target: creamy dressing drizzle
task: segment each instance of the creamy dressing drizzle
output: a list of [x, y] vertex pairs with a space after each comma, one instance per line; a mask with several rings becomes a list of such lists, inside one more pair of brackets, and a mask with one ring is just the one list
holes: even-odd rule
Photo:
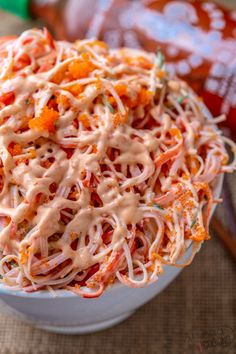
[[[112, 51], [94, 41], [81, 41], [74, 44], [59, 42], [52, 45], [48, 33], [32, 30], [24, 33], [17, 39], [7, 42], [5, 47], [12, 56], [6, 58], [0, 88], [1, 93], [14, 92], [15, 101], [0, 110], [0, 151], [3, 185], [0, 195], [0, 216], [1, 222], [0, 243], [1, 261], [0, 272], [6, 285], [29, 291], [45, 286], [66, 287], [79, 273], [99, 264], [99, 269], [86, 283], [89, 288], [102, 289], [116, 277], [125, 284], [131, 286], [142, 286], [156, 279], [163, 263], [176, 263], [186, 248], [189, 238], [200, 245], [209, 233], [202, 219], [203, 209], [212, 205], [211, 186], [218, 174], [224, 171], [224, 162], [227, 156], [224, 146], [224, 139], [206, 119], [194, 94], [185, 84], [178, 80], [170, 80], [166, 73], [164, 79], [158, 74], [153, 55], [127, 49]], [[55, 132], [27, 128], [29, 120], [40, 115], [52, 98], [63, 96], [69, 104], [58, 103], [58, 117]], [[97, 67], [88, 78], [75, 79], [71, 82], [64, 77], [59, 85], [52, 81], [58, 74], [81, 56], [84, 51], [91, 53], [91, 63]], [[115, 90], [118, 83], [126, 86], [130, 99], [135, 99], [141, 90], [151, 87], [149, 103], [144, 105], [140, 97], [134, 107], [127, 106], [126, 99]], [[22, 151], [18, 156], [12, 156], [8, 146], [12, 143], [20, 144]], [[188, 92], [191, 105], [178, 103], [181, 90]], [[23, 55], [30, 57], [30, 63], [21, 69], [14, 71]], [[77, 97], [69, 91], [74, 84], [83, 87], [83, 92]], [[54, 63], [44, 72], [35, 73], [38, 68], [49, 62]], [[7, 263], [13, 256], [16, 261], [14, 272], [9, 269]], [[111, 108], [104, 100], [104, 96], [110, 97], [116, 105]], [[202, 141], [200, 135], [202, 131], [210, 132], [210, 138]], [[84, 113], [89, 121], [89, 128], [80, 117]], [[110, 242], [105, 242], [103, 238], [108, 231]], [[67, 157], [68, 149], [72, 149], [72, 156]], [[137, 277], [143, 272], [143, 282]], [[201, 195], [206, 195], [208, 200], [203, 201]], [[122, 120], [117, 124], [115, 116]], [[79, 292], [78, 287], [70, 290]], [[78, 120], [78, 127], [72, 123]], [[45, 168], [44, 162], [51, 163]], [[29, 157], [33, 149], [34, 155]]]

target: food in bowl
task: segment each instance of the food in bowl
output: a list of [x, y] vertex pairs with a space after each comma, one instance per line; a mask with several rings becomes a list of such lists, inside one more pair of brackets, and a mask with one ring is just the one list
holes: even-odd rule
[[[213, 198], [212, 191], [218, 175], [235, 170], [235, 159], [229, 165], [225, 144], [229, 145], [235, 155], [236, 146], [218, 130], [215, 124], [222, 120], [222, 116], [211, 120], [204, 111], [201, 99], [181, 80], [170, 77], [166, 70], [163, 55], [159, 50], [156, 55], [126, 48], [110, 50], [105, 43], [95, 40], [83, 40], [72, 43], [54, 41], [48, 31], [34, 29], [25, 32], [17, 38], [5, 38], [0, 41], [1, 82], [0, 87], [1, 190], [0, 195], [0, 266], [1, 282], [10, 289], [32, 292], [44, 289], [51, 290], [66, 289], [87, 298], [97, 297], [116, 282], [132, 287], [142, 287], [156, 281], [161, 274], [163, 265], [184, 266], [190, 263], [204, 241], [209, 239], [209, 218], [212, 206], [220, 201]], [[188, 260], [181, 260], [190, 244], [193, 252]]]

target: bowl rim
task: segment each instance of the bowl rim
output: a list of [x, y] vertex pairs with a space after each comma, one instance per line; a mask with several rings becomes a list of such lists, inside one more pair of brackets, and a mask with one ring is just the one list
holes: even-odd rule
[[[53, 293], [48, 290], [41, 290], [33, 292], [28, 293], [22, 290], [12, 290], [8, 287], [6, 287], [1, 282], [0, 287], [0, 299], [2, 295], [8, 295], [23, 298], [43, 299], [70, 298], [74, 298], [85, 299], [69, 290], [62, 289], [52, 290], [57, 294], [53, 296]], [[222, 190], [224, 177], [224, 173], [218, 175], [214, 182], [213, 192], [214, 198], [219, 198]], [[125, 288], [125, 286], [117, 281], [113, 285], [108, 287], [104, 293], [101, 296], [108, 292], [110, 292], [118, 288]], [[206, 106], [203, 103], [202, 106], [203, 110], [208, 119], [212, 119], [212, 115]], [[210, 218], [212, 216], [216, 208], [216, 204], [214, 204], [212, 208]], [[215, 124], [215, 129], [219, 131], [219, 129]], [[93, 300], [100, 299], [98, 298], [92, 298]], [[165, 273], [160, 276], [165, 276]], [[189, 248], [192, 245], [190, 244]]]

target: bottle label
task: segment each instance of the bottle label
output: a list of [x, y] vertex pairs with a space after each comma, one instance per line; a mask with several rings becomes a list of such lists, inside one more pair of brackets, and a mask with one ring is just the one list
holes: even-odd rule
[[94, 16], [87, 33], [87, 37], [97, 37], [103, 39], [112, 47], [120, 47], [125, 46], [144, 49], [155, 52], [159, 46], [165, 54], [170, 73], [182, 77], [205, 99], [213, 114], [217, 115], [223, 112], [235, 117], [235, 132], [236, 130], [236, 11], [228, 11], [210, 1], [184, 0], [175, 1], [159, 0], [130, 1], [126, 0], [100, 0], [99, 10]]

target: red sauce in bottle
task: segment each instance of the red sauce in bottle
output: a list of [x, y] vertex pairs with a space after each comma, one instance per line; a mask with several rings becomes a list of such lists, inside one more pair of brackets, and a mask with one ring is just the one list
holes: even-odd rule
[[109, 43], [111, 47], [129, 46], [155, 52], [159, 46], [165, 54], [170, 72], [184, 79], [200, 94], [215, 117], [224, 112], [227, 116], [226, 124], [230, 129], [236, 137], [236, 11], [229, 11], [210, 1], [186, 0], [182, 1], [168, 0], [142, 0], [138, 1], [118, 0], [98, 0], [97, 8], [90, 22], [86, 35], [88, 37], [97, 37]]

